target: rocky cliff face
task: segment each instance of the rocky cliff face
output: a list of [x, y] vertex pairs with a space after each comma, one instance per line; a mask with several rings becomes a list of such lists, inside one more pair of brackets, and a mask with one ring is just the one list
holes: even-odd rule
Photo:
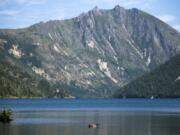
[[30, 67], [36, 74], [41, 76], [50, 82], [64, 84], [68, 86], [73, 96], [88, 97], [94, 96], [99, 97], [105, 97], [113, 94], [114, 90], [119, 88], [130, 82], [132, 80], [153, 69], [166, 61], [180, 51], [180, 34], [175, 30], [166, 24], [154, 17], [144, 12], [137, 9], [133, 9], [127, 10], [117, 5], [113, 10], [101, 10], [96, 7], [92, 10], [77, 17], [67, 20], [61, 20], [51, 21], [44, 23], [42, 22], [23, 29], [9, 30], [0, 30], [0, 47], [5, 50], [7, 54], [17, 59]]

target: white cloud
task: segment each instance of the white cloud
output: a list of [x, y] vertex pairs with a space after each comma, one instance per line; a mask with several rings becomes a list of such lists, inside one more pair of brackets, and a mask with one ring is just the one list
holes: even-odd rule
[[175, 25], [173, 26], [176, 30], [180, 32], [180, 24]]
[[124, 5], [131, 6], [132, 5], [143, 4], [150, 3], [154, 0], [118, 0], [118, 2], [123, 4]]
[[150, 9], [153, 7], [151, 5], [157, 0], [116, 0], [118, 3], [119, 4], [126, 7], [130, 8], [135, 7], [141, 7], [143, 9]]
[[0, 11], [0, 16], [14, 16], [18, 14], [19, 12], [15, 10], [2, 10], [4, 11]]
[[37, 5], [45, 3], [47, 0], [14, 0], [15, 3], [20, 4], [33, 5]]
[[14, 0], [16, 3], [23, 4], [27, 2], [27, 0]]
[[28, 6], [35, 5], [39, 5], [43, 4], [49, 0], [0, 0], [0, 10], [6, 8], [4, 7], [9, 7], [10, 5], [14, 5], [14, 7], [17, 7], [18, 5], [21, 6]]
[[134, 7], [144, 10], [152, 10], [153, 8], [153, 6], [152, 5], [158, 0], [83, 0], [86, 1], [88, 3], [90, 4], [88, 5], [92, 5], [96, 6], [95, 5], [99, 6], [100, 5], [105, 5], [102, 7], [108, 8], [112, 8], [112, 6], [119, 5], [125, 8], [136, 8]]
[[159, 19], [167, 23], [169, 23], [175, 21], [177, 19], [176, 16], [168, 14], [164, 14], [166, 15], [157, 16]]

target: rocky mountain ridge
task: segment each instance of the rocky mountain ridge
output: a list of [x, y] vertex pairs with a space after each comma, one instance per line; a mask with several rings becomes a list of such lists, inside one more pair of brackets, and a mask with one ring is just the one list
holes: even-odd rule
[[31, 68], [33, 72], [52, 83], [67, 85], [71, 94], [80, 97], [107, 97], [113, 94], [115, 90], [127, 84], [132, 80], [155, 68], [180, 52], [180, 35], [177, 31], [158, 19], [144, 12], [137, 9], [131, 9], [127, 10], [117, 5], [113, 10], [102, 10], [97, 7], [90, 11], [72, 19], [49, 21], [45, 23], [41, 22], [24, 29], [6, 30], [0, 30], [0, 47], [9, 55]]

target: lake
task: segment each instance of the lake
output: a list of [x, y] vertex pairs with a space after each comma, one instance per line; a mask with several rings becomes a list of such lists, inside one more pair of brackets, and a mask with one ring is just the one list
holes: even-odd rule
[[[0, 99], [0, 109], [4, 108], [9, 108], [13, 110], [13, 115], [14, 121], [9, 124], [4, 124], [0, 123], [0, 135], [180, 135], [180, 99], [156, 99], [152, 100], [148, 99]], [[99, 128], [92, 129], [87, 127], [89, 123], [99, 123]]]

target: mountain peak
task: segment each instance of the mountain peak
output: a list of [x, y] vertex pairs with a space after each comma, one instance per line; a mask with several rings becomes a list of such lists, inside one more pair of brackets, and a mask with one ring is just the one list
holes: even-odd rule
[[96, 15], [100, 15], [101, 14], [100, 10], [98, 6], [95, 6], [92, 10], [92, 12]]
[[99, 7], [97, 6], [96, 5], [93, 9], [93, 11], [99, 11]]
[[114, 7], [114, 12], [118, 21], [123, 24], [125, 23], [126, 17], [126, 9], [122, 7], [119, 5], [118, 5]]
[[117, 11], [121, 10], [125, 10], [126, 9], [120, 6], [121, 5], [116, 5], [114, 8], [114, 10], [118, 10]]

